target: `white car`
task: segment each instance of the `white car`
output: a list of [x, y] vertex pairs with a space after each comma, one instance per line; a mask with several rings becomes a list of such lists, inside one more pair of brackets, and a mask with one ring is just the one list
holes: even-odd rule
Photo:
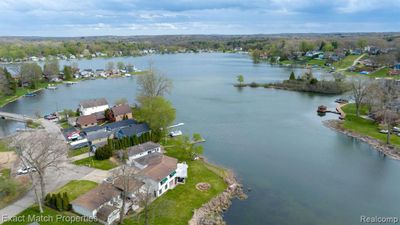
[[393, 127], [393, 131], [396, 132], [400, 132], [400, 128], [398, 127]]
[[386, 134], [390, 131], [383, 129], [379, 131], [379, 132], [383, 134]]
[[30, 172], [35, 172], [37, 171], [36, 168], [32, 167], [24, 167], [17, 170], [17, 175], [21, 175], [26, 174]]

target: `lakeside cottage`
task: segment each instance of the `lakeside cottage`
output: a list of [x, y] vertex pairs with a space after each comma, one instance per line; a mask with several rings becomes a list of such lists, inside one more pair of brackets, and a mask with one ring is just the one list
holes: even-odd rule
[[97, 119], [96, 115], [92, 114], [90, 115], [79, 116], [76, 120], [76, 126], [77, 126], [82, 129], [85, 128], [92, 127], [97, 125]]
[[153, 193], [154, 197], [159, 197], [167, 191], [174, 188], [177, 184], [178, 180], [177, 179], [176, 173], [178, 161], [177, 159], [164, 155], [160, 153], [154, 153], [140, 158], [133, 161], [134, 166], [140, 169], [140, 171], [138, 174], [138, 178], [149, 186], [151, 193]]
[[132, 110], [128, 104], [123, 104], [121, 105], [113, 106], [109, 112], [109, 116], [110, 120], [116, 122], [116, 121], [120, 121], [126, 119], [131, 119], [133, 118], [132, 114]]
[[142, 144], [134, 146], [133, 146], [127, 149], [128, 158], [127, 160], [127, 164], [132, 164], [133, 160], [142, 157], [146, 156], [150, 154], [157, 153], [161, 153], [161, 145], [157, 144], [153, 142], [147, 142]]
[[109, 109], [109, 106], [107, 101], [105, 98], [102, 98], [98, 99], [92, 99], [81, 101], [79, 105], [79, 110], [82, 115], [90, 115], [96, 113], [103, 112], [108, 109]]

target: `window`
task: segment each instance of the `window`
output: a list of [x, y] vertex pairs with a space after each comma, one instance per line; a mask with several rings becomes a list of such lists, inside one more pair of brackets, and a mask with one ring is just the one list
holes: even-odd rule
[[162, 190], [159, 190], [159, 194], [163, 193], [162, 192]]
[[168, 184], [165, 185], [165, 190], [169, 189], [168, 188]]

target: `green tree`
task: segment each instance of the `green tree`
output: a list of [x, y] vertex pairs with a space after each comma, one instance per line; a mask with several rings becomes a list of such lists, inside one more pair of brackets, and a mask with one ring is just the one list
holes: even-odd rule
[[62, 197], [63, 209], [63, 210], [67, 211], [70, 210], [70, 203], [69, 198], [67, 192], [64, 192]]
[[117, 69], [122, 70], [126, 69], [125, 68], [125, 64], [121, 61], [117, 62]]
[[367, 41], [366, 39], [359, 39], [357, 42], [357, 47], [361, 48], [362, 49], [366, 47], [368, 42]]
[[62, 197], [60, 193], [59, 192], [56, 196], [56, 207], [58, 211], [63, 211]]
[[294, 72], [292, 71], [290, 75], [289, 80], [295, 80], [296, 78]]
[[326, 52], [330, 52], [334, 50], [335, 49], [333, 45], [331, 43], [327, 43], [323, 46], [322, 51]]
[[72, 68], [71, 66], [64, 66], [63, 72], [64, 74], [64, 79], [67, 81], [69, 81], [73, 79]]
[[299, 46], [300, 51], [306, 53], [304, 52], [310, 51], [314, 49], [314, 45], [311, 43], [306, 41], [302, 41], [300, 44], [300, 48]]
[[237, 76], [237, 80], [239, 84], [239, 85], [243, 85], [244, 80], [244, 76], [240, 74], [240, 75]]
[[37, 89], [41, 81], [43, 76], [41, 67], [36, 63], [25, 63], [21, 65], [21, 71], [20, 73], [21, 77], [21, 81], [22, 85], [27, 84], [33, 89]]
[[176, 110], [172, 106], [171, 102], [160, 96], [154, 97], [140, 97], [139, 100], [140, 106], [135, 113], [136, 117], [139, 121], [146, 122], [157, 137], [156, 139], [159, 140], [164, 136], [168, 126], [172, 125], [176, 117]]
[[59, 76], [60, 69], [59, 67], [59, 63], [57, 59], [53, 59], [45, 62], [43, 70], [43, 73], [46, 78], [50, 80]]

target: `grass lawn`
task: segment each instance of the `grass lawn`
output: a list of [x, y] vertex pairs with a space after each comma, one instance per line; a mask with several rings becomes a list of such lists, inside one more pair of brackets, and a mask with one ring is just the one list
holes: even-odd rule
[[307, 63], [307, 64], [312, 65], [317, 65], [322, 67], [326, 67], [325, 66], [326, 61], [324, 60], [314, 59], [310, 59]]
[[[383, 134], [379, 133], [379, 125], [373, 121], [362, 118], [355, 115], [355, 105], [353, 104], [349, 104], [342, 108], [346, 114], [346, 117], [343, 126], [343, 128], [356, 132], [362, 135], [368, 136], [379, 140], [384, 143], [386, 143], [386, 134]], [[394, 146], [400, 147], [400, 137], [397, 136], [392, 134], [391, 137], [391, 144], [396, 145]], [[362, 107], [360, 113], [361, 111], [361, 115], [365, 115], [368, 111], [366, 107]]]
[[92, 157], [90, 157], [79, 160], [73, 162], [74, 164], [82, 166], [86, 166], [104, 170], [109, 170], [118, 166], [117, 164], [113, 162], [109, 159], [105, 160], [95, 160], [92, 155]]
[[[205, 203], [223, 191], [226, 187], [224, 180], [214, 172], [207, 168], [206, 164], [202, 161], [192, 161], [187, 164], [189, 165], [188, 172], [188, 178], [185, 185], [179, 185], [174, 189], [169, 191], [165, 194], [157, 199], [150, 205], [151, 209], [150, 213], [155, 215], [151, 220], [151, 224], [164, 225], [187, 225], [193, 214], [193, 210], [201, 207]], [[136, 224], [143, 224], [143, 218], [139, 213], [139, 216], [129, 216], [123, 223], [127, 225]], [[210, 190], [203, 192], [197, 190], [195, 185], [200, 182], [207, 182], [212, 185]]]
[[72, 149], [68, 151], [68, 157], [71, 157], [79, 155], [86, 153], [90, 152], [89, 151], [89, 147], [81, 147], [83, 148], [76, 149]]
[[47, 87], [49, 83], [47, 82], [39, 83], [39, 84], [37, 89], [32, 89], [28, 88], [18, 87], [15, 95], [11, 96], [8, 96], [0, 95], [0, 107], [1, 107], [10, 102], [15, 100], [20, 97], [28, 93], [39, 90], [40, 89]]
[[0, 152], [5, 152], [12, 151], [12, 149], [10, 149], [6, 141], [4, 140], [0, 140]]
[[[166, 155], [176, 158], [180, 161], [185, 160], [188, 164], [188, 178], [185, 184], [179, 185], [174, 189], [169, 191], [154, 201], [150, 206], [151, 210], [150, 214], [154, 214], [154, 218], [152, 218], [151, 224], [164, 225], [168, 225], [172, 224], [177, 225], [187, 225], [193, 214], [193, 210], [201, 207], [205, 203], [225, 190], [227, 186], [222, 177], [225, 175], [226, 171], [222, 168], [211, 165], [201, 160], [194, 161], [190, 160], [187, 160], [188, 154], [178, 147], [178, 139], [168, 139], [163, 141], [165, 142]], [[143, 224], [143, 218], [140, 213], [139, 216], [133, 215], [127, 218], [124, 222], [124, 224]], [[211, 184], [211, 189], [204, 192], [198, 191], [195, 186], [202, 181]]]
[[349, 55], [347, 56], [340, 61], [333, 63], [333, 66], [337, 69], [342, 69], [352, 66], [353, 62], [360, 56], [358, 55]]
[[[347, 114], [351, 114], [355, 115], [356, 113], [356, 108], [354, 103], [349, 103], [351, 104], [348, 104], [342, 107], [342, 110]], [[360, 112], [361, 115], [365, 115], [368, 114], [368, 107], [365, 105], [361, 105]]]
[[92, 181], [84, 180], [72, 180], [65, 185], [59, 189], [54, 193], [62, 193], [67, 192], [68, 194], [69, 200], [72, 201], [79, 197], [81, 195], [93, 189], [98, 186], [98, 183]]
[[[100, 223], [92, 222], [87, 222], [83, 220], [83, 218], [71, 212], [60, 212], [44, 206], [44, 213], [40, 214], [38, 206], [33, 206], [23, 211], [16, 216], [20, 219], [24, 221], [9, 221], [2, 224], [5, 225], [15, 225], [28, 224], [33, 222], [37, 222], [41, 225], [72, 225], [70, 224], [79, 225], [100, 225]], [[78, 222], [72, 222], [71, 219], [76, 219], [74, 220]], [[63, 216], [60, 220], [59, 216]]]
[[61, 127], [61, 128], [66, 129], [70, 127], [70, 124], [69, 126], [68, 121], [64, 121], [60, 123], [59, 123]]

